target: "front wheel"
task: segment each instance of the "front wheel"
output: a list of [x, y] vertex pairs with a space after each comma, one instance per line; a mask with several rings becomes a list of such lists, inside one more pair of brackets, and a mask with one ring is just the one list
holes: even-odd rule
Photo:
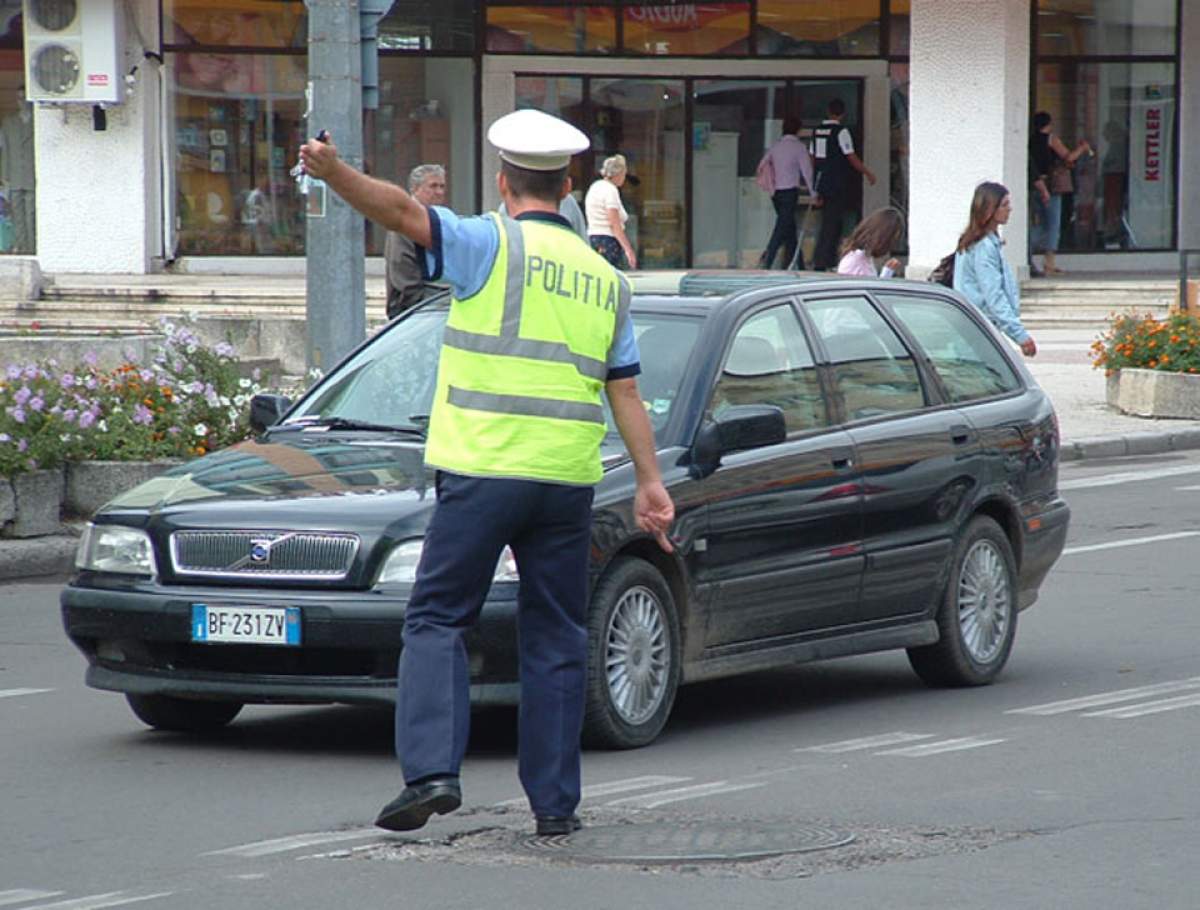
[[212, 732], [229, 724], [244, 706], [240, 702], [233, 702], [184, 699], [160, 695], [125, 694], [127, 701], [134, 714], [147, 725], [156, 729], [199, 734]]
[[661, 573], [644, 560], [625, 557], [617, 559], [601, 579], [592, 597], [589, 621], [589, 647], [584, 742], [591, 746], [619, 749], [635, 748], [651, 743], [662, 730], [671, 711], [680, 678], [680, 636], [678, 618], [671, 591]]
[[909, 662], [916, 672], [927, 684], [941, 686], [977, 686], [991, 683], [1004, 667], [1013, 646], [1017, 619], [1016, 569], [1011, 546], [1001, 527], [990, 517], [979, 515], [972, 519], [958, 545], [946, 591], [937, 615], [940, 638], [935, 644], [908, 649]]

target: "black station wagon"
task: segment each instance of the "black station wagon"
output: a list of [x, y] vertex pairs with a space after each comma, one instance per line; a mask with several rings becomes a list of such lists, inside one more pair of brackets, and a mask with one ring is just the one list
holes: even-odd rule
[[[1010, 657], [1019, 611], [1032, 604], [1066, 537], [1070, 511], [1057, 492], [1058, 426], [1051, 403], [1004, 341], [971, 306], [938, 285], [899, 280], [684, 274], [674, 294], [636, 293], [632, 305], [643, 370], [638, 382], [656, 433], [662, 474], [676, 504], [675, 553], [665, 554], [632, 521], [633, 470], [614, 428], [603, 445], [604, 474], [594, 504], [586, 739], [597, 746], [632, 747], [652, 742], [667, 722], [679, 684], [818, 659], [904, 648], [915, 671], [931, 685], [989, 684]], [[244, 705], [392, 702], [403, 617], [434, 498], [433, 473], [423, 465], [423, 441], [448, 303], [442, 298], [412, 310], [364, 343], [293, 405], [266, 395], [253, 402], [259, 437], [175, 468], [107, 504], [89, 525], [61, 603], [66, 632], [88, 659], [87, 684], [124, 693], [137, 716], [153, 727], [197, 732], [227, 724]], [[506, 550], [470, 646], [471, 695], [477, 704], [515, 704], [518, 568]]]

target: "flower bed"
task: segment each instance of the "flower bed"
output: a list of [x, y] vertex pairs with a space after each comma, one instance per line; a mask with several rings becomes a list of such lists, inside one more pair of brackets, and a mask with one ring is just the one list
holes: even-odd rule
[[252, 395], [267, 390], [257, 369], [249, 376], [241, 375], [233, 346], [225, 342], [210, 346], [203, 343], [189, 325], [161, 322], [162, 341], [147, 364], [131, 359], [113, 369], [101, 369], [94, 354], [85, 356], [82, 363], [65, 365], [52, 361], [9, 365], [0, 377], [0, 477], [11, 477], [25, 472], [55, 468], [68, 463], [97, 460], [118, 461], [192, 458], [248, 437], [248, 405]]
[[1107, 380], [1106, 396], [1109, 406], [1128, 414], [1146, 417], [1200, 419], [1200, 319], [1183, 312], [1174, 313], [1164, 320], [1135, 312], [1113, 316], [1108, 328], [1092, 345], [1093, 365], [1105, 369]]

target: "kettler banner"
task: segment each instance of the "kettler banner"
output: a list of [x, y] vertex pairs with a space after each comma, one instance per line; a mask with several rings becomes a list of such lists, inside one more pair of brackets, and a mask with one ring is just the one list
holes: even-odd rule
[[1133, 87], [1130, 116], [1129, 218], [1133, 247], [1145, 249], [1165, 249], [1173, 246], [1174, 207], [1173, 140], [1175, 101], [1172, 87], [1156, 83]]

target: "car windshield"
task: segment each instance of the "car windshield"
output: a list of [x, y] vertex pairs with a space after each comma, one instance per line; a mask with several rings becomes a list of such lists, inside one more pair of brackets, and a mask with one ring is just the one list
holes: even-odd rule
[[[430, 414], [435, 387], [438, 356], [448, 309], [432, 305], [418, 310], [385, 331], [319, 384], [288, 417], [284, 426], [320, 421], [336, 427], [353, 429], [352, 423], [378, 427], [423, 428]], [[703, 322], [699, 317], [636, 312], [633, 317], [642, 371], [638, 378], [639, 389], [655, 430], [665, 428], [679, 393], [682, 377]], [[607, 428], [606, 451], [619, 449], [622, 444], [605, 399]]]

